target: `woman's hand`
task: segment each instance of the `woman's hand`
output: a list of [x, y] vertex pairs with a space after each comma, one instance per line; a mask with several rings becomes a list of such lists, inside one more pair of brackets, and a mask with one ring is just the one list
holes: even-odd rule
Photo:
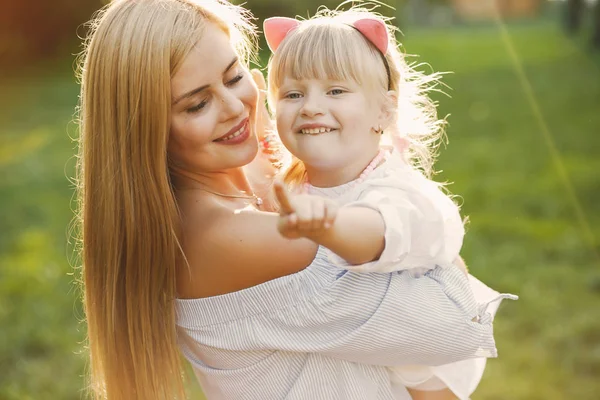
[[273, 121], [266, 105], [266, 99], [267, 87], [265, 79], [261, 71], [257, 69], [253, 69], [251, 72], [252, 77], [259, 91], [259, 96], [257, 105], [256, 122], [256, 131], [260, 142], [265, 138], [265, 135], [275, 130]]
[[313, 239], [321, 235], [329, 229], [333, 224], [336, 218], [338, 210], [338, 205], [332, 200], [312, 195], [305, 194], [297, 195], [290, 195], [282, 182], [278, 181], [274, 185], [275, 194], [280, 206], [280, 217], [278, 223], [278, 229], [282, 236], [290, 239], [294, 239], [302, 237]]

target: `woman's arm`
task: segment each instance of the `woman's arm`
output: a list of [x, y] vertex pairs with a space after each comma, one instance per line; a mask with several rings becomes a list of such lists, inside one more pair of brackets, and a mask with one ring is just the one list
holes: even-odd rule
[[273, 327], [281, 328], [281, 341], [265, 335], [254, 336], [256, 348], [280, 348], [284, 350], [316, 352], [350, 361], [389, 366], [410, 364], [429, 365], [438, 365], [475, 357], [496, 357], [496, 351], [491, 322], [483, 323], [473, 321], [481, 320], [474, 297], [463, 274], [456, 268], [438, 268], [417, 279], [408, 272], [387, 274], [363, 274], [347, 273], [346, 280], [303, 307], [271, 313], [265, 316], [265, 333]]
[[[278, 351], [316, 353], [348, 361], [375, 365], [396, 366], [409, 364], [438, 365], [476, 357], [496, 357], [496, 351], [490, 318], [479, 318], [477, 306], [463, 274], [456, 268], [437, 268], [417, 279], [408, 272], [385, 274], [369, 274], [343, 273], [330, 285], [321, 288], [313, 295], [305, 296], [314, 286], [314, 279], [285, 279], [282, 285], [269, 285], [242, 292], [233, 297], [212, 299], [207, 309], [215, 309], [219, 319], [228, 316], [222, 323], [194, 326], [193, 321], [186, 321], [190, 334], [198, 333], [197, 341], [216, 348], [236, 351]], [[238, 304], [243, 310], [232, 308], [230, 304]], [[318, 256], [316, 263], [327, 262]], [[190, 309], [197, 310], [191, 303]]]

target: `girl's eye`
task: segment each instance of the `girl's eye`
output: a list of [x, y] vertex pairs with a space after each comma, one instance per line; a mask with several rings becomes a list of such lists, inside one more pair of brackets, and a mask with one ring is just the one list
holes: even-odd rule
[[243, 74], [241, 73], [237, 75], [234, 78], [227, 82], [227, 86], [233, 86], [243, 79]]
[[344, 93], [344, 90], [340, 89], [333, 89], [328, 92], [332, 95], [339, 95]]
[[207, 100], [204, 100], [195, 106], [187, 109], [186, 112], [190, 113], [194, 113], [199, 111], [205, 107], [208, 102]]
[[286, 95], [285, 98], [292, 99], [297, 99], [301, 97], [301, 94], [299, 93], [290, 93]]

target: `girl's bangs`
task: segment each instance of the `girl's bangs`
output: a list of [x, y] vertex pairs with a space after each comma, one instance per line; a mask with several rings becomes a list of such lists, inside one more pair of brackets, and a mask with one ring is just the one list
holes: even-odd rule
[[[373, 60], [381, 62], [375, 50], [371, 49], [366, 40], [361, 40], [361, 34], [348, 26], [342, 25], [332, 29], [331, 25], [310, 25], [298, 32], [292, 32], [290, 37], [282, 43], [276, 58], [271, 64], [273, 70], [276, 85], [280, 86], [285, 76], [296, 80], [311, 79], [339, 81], [353, 81], [363, 85], [370, 75], [376, 80], [377, 73], [373, 73], [377, 67], [382, 69], [383, 65], [375, 66]], [[359, 36], [357, 40], [348, 40], [348, 34]]]

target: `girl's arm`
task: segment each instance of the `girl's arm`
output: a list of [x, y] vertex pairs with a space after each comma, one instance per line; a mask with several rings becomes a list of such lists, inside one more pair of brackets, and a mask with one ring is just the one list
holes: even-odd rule
[[385, 225], [381, 214], [375, 210], [364, 207], [344, 207], [339, 209], [336, 203], [332, 200], [310, 195], [299, 195], [291, 197], [281, 182], [277, 182], [274, 186], [277, 199], [280, 205], [280, 220], [278, 224], [279, 230], [284, 237], [293, 238], [305, 237], [329, 249], [349, 263], [357, 265], [366, 263], [378, 259], [384, 250], [385, 242]]
[[281, 205], [280, 212], [279, 230], [285, 238], [307, 238], [332, 250], [331, 261], [342, 268], [362, 272], [389, 272], [413, 268], [418, 265], [424, 270], [430, 269], [437, 265], [449, 265], [457, 257], [461, 247], [464, 234], [464, 228], [457, 209], [450, 199], [439, 200], [432, 197], [410, 194], [396, 188], [380, 184], [373, 190], [363, 190], [360, 199], [338, 209], [337, 204], [332, 200], [311, 195], [289, 195], [286, 190], [280, 183], [276, 183], [275, 188], [277, 199]]
[[346, 207], [340, 209], [334, 222], [330, 228], [322, 231], [312, 232], [305, 237], [329, 249], [350, 264], [357, 265], [367, 263], [378, 259], [382, 253], [385, 245], [384, 235], [385, 231], [385, 226], [381, 214], [374, 210], [360, 207]]

